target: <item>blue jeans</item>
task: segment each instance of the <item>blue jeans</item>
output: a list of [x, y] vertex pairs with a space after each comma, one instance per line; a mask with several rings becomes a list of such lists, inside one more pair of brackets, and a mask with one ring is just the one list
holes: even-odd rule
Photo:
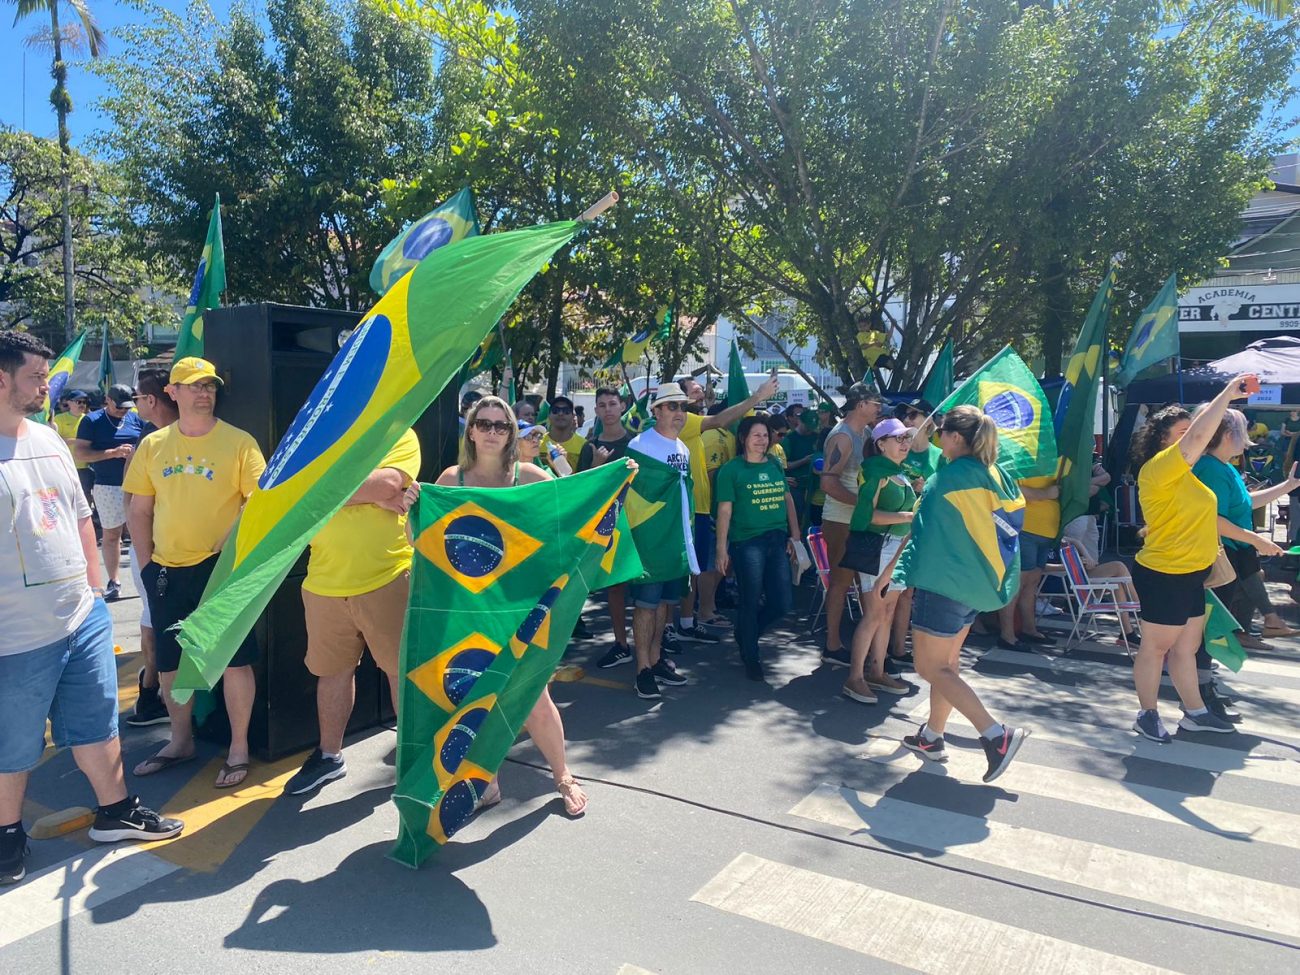
[[738, 585], [740, 599], [735, 630], [737, 646], [746, 669], [759, 666], [759, 638], [765, 629], [789, 612], [792, 603], [790, 563], [786, 553], [787, 534], [783, 531], [771, 531], [752, 539], [729, 543], [728, 550]]

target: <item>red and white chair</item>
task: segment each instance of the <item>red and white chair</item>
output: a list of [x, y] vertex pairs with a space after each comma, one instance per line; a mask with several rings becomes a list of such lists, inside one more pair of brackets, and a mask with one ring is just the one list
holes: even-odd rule
[[[1113, 577], [1090, 579], [1078, 550], [1067, 541], [1060, 547], [1066, 582], [1071, 597], [1069, 605], [1074, 625], [1062, 653], [1068, 653], [1075, 642], [1085, 635], [1080, 631], [1086, 619], [1103, 615], [1114, 616], [1118, 626], [1120, 613], [1128, 613], [1137, 621], [1140, 603], [1127, 597], [1124, 589], [1132, 584], [1129, 577]], [[1127, 653], [1132, 657], [1132, 649], [1122, 625], [1120, 629], [1123, 644]]]
[[[818, 585], [816, 608], [810, 615], [809, 624], [811, 632], [816, 630], [818, 621], [825, 611], [830, 585], [830, 565], [825, 541], [819, 526], [812, 526], [806, 538], [811, 559], [817, 575]], [[861, 614], [857, 576], [855, 572], [853, 582], [846, 595], [846, 608], [851, 620], [857, 619]]]

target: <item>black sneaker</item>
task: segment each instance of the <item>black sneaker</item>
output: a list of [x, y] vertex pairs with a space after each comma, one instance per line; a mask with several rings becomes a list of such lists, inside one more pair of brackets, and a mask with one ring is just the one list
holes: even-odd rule
[[660, 699], [662, 695], [654, 674], [651, 669], [647, 668], [639, 672], [635, 681], [635, 687], [638, 697], [649, 700]]
[[137, 674], [139, 693], [132, 714], [125, 719], [125, 723], [132, 727], [141, 727], [170, 722], [170, 717], [161, 696], [160, 686], [150, 688], [144, 687], [144, 671], [142, 667]]
[[609, 669], [631, 661], [633, 656], [629, 648], [616, 642], [610, 650], [600, 657], [596, 664], [599, 669]]
[[122, 815], [112, 816], [106, 814], [103, 807], [99, 808], [93, 825], [89, 831], [90, 838], [98, 842], [108, 843], [126, 840], [149, 841], [171, 838], [180, 834], [184, 828], [183, 822], [161, 816], [151, 809], [142, 805], [138, 796], [131, 796], [129, 810]]
[[285, 785], [283, 795], [300, 795], [310, 792], [327, 783], [346, 776], [346, 763], [341, 755], [336, 758], [326, 758], [320, 749], [315, 748], [302, 767]]
[[988, 769], [981, 781], [987, 783], [994, 781], [1006, 770], [1029, 732], [1021, 728], [1004, 727], [1003, 733], [996, 740], [990, 740], [981, 736], [980, 740], [988, 762]]
[[111, 580], [105, 585], [104, 600], [107, 602], [118, 601], [121, 597], [121, 587], [119, 581]]
[[674, 626], [674, 631], [678, 640], [682, 642], [689, 642], [715, 644], [719, 642], [719, 637], [709, 631], [697, 621], [689, 627], [684, 627], [679, 623]]
[[658, 681], [671, 686], [679, 686], [687, 683], [687, 678], [681, 674], [667, 661], [662, 658], [649, 669], [653, 675]]
[[580, 615], [574, 627], [572, 635], [576, 639], [589, 639], [593, 637], [583, 618]]
[[851, 656], [848, 648], [842, 648], [833, 651], [829, 650], [823, 650], [821, 657], [822, 662], [832, 666], [849, 667], [851, 664]]
[[1180, 729], [1191, 732], [1231, 733], [1236, 730], [1231, 722], [1217, 715], [1211, 709], [1201, 714], [1195, 715], [1185, 712], [1178, 725]]
[[744, 664], [746, 679], [757, 682], [765, 682], [766, 678], [761, 664]]
[[8, 885], [17, 883], [25, 877], [25, 858], [29, 852], [26, 833], [20, 823], [0, 831], [0, 885]]
[[1200, 692], [1206, 707], [1215, 715], [1233, 724], [1240, 723], [1244, 717], [1237, 711], [1231, 707], [1232, 699], [1222, 694], [1212, 680], [1211, 682], [1200, 685]]
[[935, 741], [927, 740], [922, 732], [926, 725], [922, 724], [915, 734], [903, 736], [902, 743], [905, 747], [919, 754], [925, 759], [941, 763], [947, 762], [948, 758], [945, 742], [942, 737]]
[[679, 655], [683, 653], [684, 649], [678, 637], [675, 626], [670, 623], [666, 625], [661, 641], [661, 652], [665, 654], [674, 655]]

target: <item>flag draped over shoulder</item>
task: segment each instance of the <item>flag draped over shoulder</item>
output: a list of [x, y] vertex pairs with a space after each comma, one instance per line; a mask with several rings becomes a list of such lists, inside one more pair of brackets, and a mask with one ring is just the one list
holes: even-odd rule
[[1040, 385], [1028, 367], [1010, 347], [1006, 346], [981, 367], [938, 406], [936, 412], [946, 412], [959, 405], [975, 405], [995, 421], [999, 434], [999, 451], [998, 464], [1016, 479], [1055, 474], [1057, 466], [1057, 448], [1050, 405]]
[[69, 381], [79, 359], [89, 331], [85, 329], [67, 348], [63, 350], [51, 364], [48, 376], [49, 389], [44, 409], [33, 418], [38, 422], [46, 423], [52, 415]]
[[912, 532], [896, 567], [893, 578], [909, 587], [920, 587], [985, 613], [1008, 605], [1019, 587], [1019, 535], [1024, 523], [1024, 500], [1016, 484], [1000, 466], [986, 467], [969, 455], [947, 464], [927, 486], [914, 517]]
[[1114, 271], [1112, 267], [1105, 276], [1083, 323], [1065, 373], [1066, 383], [1057, 405], [1056, 418], [1057, 438], [1060, 455], [1058, 478], [1060, 493], [1060, 524], [1062, 528], [1075, 518], [1086, 513], [1089, 506], [1092, 459], [1095, 448], [1095, 419], [1103, 356], [1106, 345], [1106, 329], [1114, 292]]
[[204, 356], [203, 314], [206, 310], [218, 308], [220, 304], [220, 295], [227, 287], [219, 195], [214, 195], [214, 205], [211, 213], [207, 235], [178, 337], [173, 362], [189, 356]]
[[954, 382], [954, 351], [952, 339], [948, 338], [944, 343], [926, 380], [921, 393], [921, 398], [932, 405], [942, 402], [953, 392]]
[[106, 323], [103, 332], [100, 365], [98, 379], [98, 386], [103, 393], [107, 394], [110, 387], [116, 383], [115, 372], [111, 356], [111, 345], [109, 329]]
[[175, 686], [180, 692], [211, 688], [294, 562], [316, 532], [346, 502], [396, 442], [443, 389], [533, 275], [585, 225], [568, 221], [469, 239], [434, 253], [379, 301], [344, 344], [287, 431], [225, 545], [198, 609], [181, 624], [178, 638], [184, 650]]
[[652, 341], [665, 341], [671, 332], [672, 320], [671, 310], [665, 306], [657, 311], [654, 321], [624, 341], [610, 356], [602, 367], [609, 368], [638, 361]]
[[693, 530], [694, 516], [693, 483], [690, 475], [630, 447], [625, 454], [639, 464], [637, 476], [627, 495], [626, 506], [632, 537], [645, 571], [638, 582], [672, 581], [699, 572], [694, 549]]
[[1243, 628], [1212, 590], [1206, 589], [1206, 621], [1203, 639], [1207, 653], [1234, 672], [1239, 672], [1247, 658], [1247, 654], [1236, 636], [1236, 631]]
[[1170, 275], [1159, 293], [1138, 317], [1129, 336], [1115, 379], [1118, 386], [1126, 386], [1143, 370], [1164, 360], [1180, 354], [1179, 334], [1177, 320], [1177, 298], [1176, 275]]
[[633, 476], [623, 464], [609, 464], [571, 477], [511, 488], [494, 489], [424, 486], [410, 517], [416, 553], [402, 647], [396, 788], [393, 797], [399, 813], [399, 834], [391, 856], [415, 868], [469, 819], [559, 662], [589, 591], [641, 574], [633, 546], [623, 543], [627, 530], [620, 498]]
[[469, 187], [464, 187], [441, 205], [408, 225], [381, 251], [372, 269], [369, 280], [371, 289], [381, 296], [386, 294], [400, 278], [436, 250], [452, 243], [480, 234], [473, 193]]

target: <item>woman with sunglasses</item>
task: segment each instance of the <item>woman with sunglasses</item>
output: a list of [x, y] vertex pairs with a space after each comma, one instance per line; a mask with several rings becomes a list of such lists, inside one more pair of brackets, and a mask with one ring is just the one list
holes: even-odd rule
[[989, 766], [982, 780], [989, 783], [1004, 773], [1029, 731], [1000, 724], [987, 711], [972, 688], [959, 675], [961, 647], [977, 613], [996, 610], [1007, 604], [1015, 592], [1019, 574], [1018, 532], [1023, 521], [1024, 501], [1014, 480], [997, 465], [998, 435], [995, 422], [973, 406], [961, 405], [946, 414], [939, 429], [940, 448], [947, 463], [940, 466], [923, 493], [912, 522], [910, 537], [892, 563], [880, 575], [876, 590], [881, 593], [894, 581], [914, 589], [912, 615], [914, 664], [918, 674], [930, 684], [930, 713], [915, 735], [904, 736], [903, 745], [931, 761], [947, 761], [943, 732], [954, 707], [976, 728]]
[[[471, 406], [465, 416], [465, 431], [461, 446], [458, 464], [444, 470], [435, 483], [440, 486], [499, 488], [530, 484], [552, 479], [552, 475], [540, 467], [519, 461], [518, 421], [507, 402], [495, 396], [485, 396]], [[545, 688], [523, 726], [550, 766], [557, 789], [563, 800], [566, 813], [573, 818], [582, 815], [587, 805], [587, 796], [567, 766], [564, 730], [560, 714], [549, 693], [549, 688]], [[498, 783], [495, 778], [479, 802], [480, 809], [494, 805], [502, 799]], [[404, 495], [408, 509], [418, 499], [421, 485], [413, 482]]]
[[840, 565], [858, 572], [866, 609], [853, 634], [849, 674], [841, 694], [862, 704], [877, 704], [876, 690], [895, 695], [906, 695], [913, 686], [885, 672], [884, 663], [894, 617], [903, 585], [888, 581], [882, 594], [876, 590], [882, 567], [891, 565], [910, 531], [916, 499], [915, 489], [903, 466], [910, 452], [912, 433], [899, 418], [889, 418], [876, 424], [866, 446], [861, 485], [850, 527], [850, 538]]

